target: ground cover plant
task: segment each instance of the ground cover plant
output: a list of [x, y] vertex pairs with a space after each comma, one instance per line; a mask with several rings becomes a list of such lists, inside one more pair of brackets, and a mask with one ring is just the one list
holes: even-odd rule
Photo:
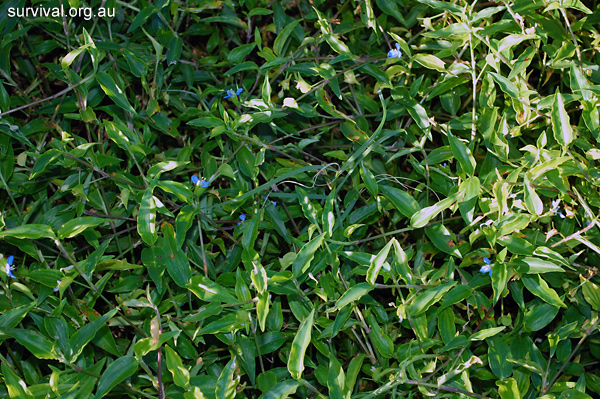
[[[433, 0], [290, 0], [25, 1], [9, 0], [0, 6], [0, 397], [5, 398], [357, 398], [587, 398], [600, 396], [598, 313], [600, 309], [599, 179], [600, 9], [596, 0], [441, 1]], [[51, 14], [59, 8], [80, 10], [78, 16]]]

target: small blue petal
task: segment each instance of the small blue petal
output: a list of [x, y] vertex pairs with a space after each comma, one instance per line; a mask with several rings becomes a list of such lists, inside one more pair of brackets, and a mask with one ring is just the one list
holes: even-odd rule
[[489, 258], [485, 257], [483, 259], [486, 264], [489, 265], [491, 264], [491, 262]]
[[394, 57], [401, 58], [402, 56], [402, 52], [400, 51], [400, 47], [399, 43], [396, 43], [395, 47], [397, 48], [395, 49], [393, 49], [388, 52], [388, 58], [396, 58]]
[[237, 222], [237, 225], [241, 225], [241, 222]]
[[277, 202], [275, 201], [273, 201], [273, 205], [276, 206], [277, 206]]
[[246, 220], [246, 216], [245, 214], [241, 214], [239, 217], [239, 218], [241, 221], [245, 221]]
[[238, 88], [236, 92], [235, 91], [235, 95], [238, 95], [242, 93], [243, 92], [243, 88]]
[[559, 217], [563, 219], [567, 217], [563, 214], [564, 213], [559, 212], [558, 213]]
[[491, 274], [491, 266], [487, 265], [485, 265], [480, 268], [479, 272], [483, 273], [487, 273], [490, 272]]
[[492, 274], [492, 270], [489, 271], [489, 275], [491, 278]]
[[12, 265], [14, 261], [14, 255], [13, 257], [12, 255], [7, 258], [5, 269], [7, 275], [14, 279], [16, 279], [16, 278], [12, 272], [12, 269], [13, 271], [15, 267], [13, 266]]
[[200, 183], [200, 187], [204, 188], [208, 188], [210, 186], [210, 182], [209, 182], [204, 179], [202, 179], [202, 181]]
[[198, 185], [199, 183], [199, 178], [197, 176], [193, 175], [191, 177], [192, 182], [194, 185]]

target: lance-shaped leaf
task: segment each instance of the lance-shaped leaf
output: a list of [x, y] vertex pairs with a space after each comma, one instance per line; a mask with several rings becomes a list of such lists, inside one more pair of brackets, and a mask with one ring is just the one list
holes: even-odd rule
[[95, 227], [107, 222], [107, 220], [102, 218], [94, 217], [80, 217], [68, 221], [59, 229], [58, 234], [59, 239], [71, 238], [81, 233], [87, 229], [91, 227]]
[[446, 209], [453, 205], [456, 201], [458, 197], [458, 193], [457, 193], [436, 203], [436, 204], [422, 209], [411, 217], [411, 226], [415, 228], [423, 227], [426, 225], [441, 212]]
[[156, 206], [153, 194], [153, 185], [145, 191], [141, 201], [140, 208], [137, 219], [137, 228], [140, 235], [145, 243], [151, 246], [155, 243], [158, 238], [156, 228]]
[[458, 161], [463, 171], [468, 175], [472, 176], [475, 170], [476, 165], [476, 161], [467, 145], [457, 138], [450, 133], [448, 137], [451, 149], [454, 156]]
[[524, 194], [525, 204], [530, 213], [538, 216], [543, 213], [543, 204], [540, 198], [536, 192], [534, 187], [531, 184], [526, 175], [524, 181], [524, 186], [525, 192]]
[[173, 377], [173, 381], [176, 385], [185, 389], [189, 389], [190, 385], [190, 378], [189, 371], [183, 365], [182, 361], [180, 357], [169, 345], [165, 345], [165, 349], [167, 368], [171, 373]]
[[85, 347], [95, 336], [99, 329], [103, 326], [105, 322], [111, 318], [118, 312], [115, 308], [103, 316], [99, 317], [95, 320], [86, 324], [75, 332], [69, 340], [69, 345], [73, 353], [71, 354], [69, 362], [75, 362]]
[[381, 249], [374, 259], [372, 260], [368, 270], [367, 269], [367, 274], [366, 279], [370, 284], [374, 284], [383, 265], [395, 240], [395, 238], [388, 242], [385, 247]]
[[374, 288], [372, 284], [366, 283], [360, 283], [353, 286], [340, 297], [333, 308], [329, 309], [328, 308], [328, 312], [334, 312], [339, 310], [343, 308], [347, 305], [356, 301], [360, 299]]
[[394, 206], [397, 209], [406, 217], [410, 218], [416, 213], [421, 210], [420, 206], [414, 198], [408, 193], [402, 190], [392, 187], [383, 185], [378, 188], [390, 201]]
[[545, 280], [541, 278], [539, 274], [532, 274], [528, 275], [522, 275], [522, 281], [525, 287], [532, 293], [541, 299], [549, 304], [554, 306], [566, 308], [566, 306], [560, 298], [557, 293], [553, 288], [549, 287]]
[[560, 92], [557, 92], [554, 97], [554, 101], [552, 106], [551, 117], [553, 133], [557, 142], [564, 146], [568, 146], [573, 140], [573, 130], [570, 124], [570, 119], [565, 108], [563, 97]]
[[304, 368], [304, 360], [305, 354], [311, 339], [311, 334], [313, 325], [315, 310], [313, 309], [307, 318], [302, 321], [294, 338], [287, 367], [293, 378], [297, 380], [301, 378]]
[[235, 357], [233, 357], [226, 365], [223, 369], [217, 381], [217, 384], [215, 390], [215, 397], [218, 399], [233, 399], [236, 394], [237, 381], [238, 383], [240, 376], [235, 377], [235, 373], [237, 366]]
[[29, 224], [27, 225], [20, 226], [2, 231], [0, 231], [0, 238], [7, 237], [11, 237], [21, 239], [27, 238], [28, 239], [50, 238], [52, 239], [56, 238], [54, 233], [50, 227], [51, 226], [40, 224]]
[[114, 80], [110, 75], [105, 72], [98, 72], [96, 76], [96, 80], [100, 85], [105, 93], [121, 108], [134, 114], [138, 114], [136, 112], [127, 99], [127, 98], [121, 89], [117, 85]]
[[96, 393], [96, 398], [101, 398], [115, 386], [135, 373], [138, 368], [138, 363], [134, 356], [125, 356], [115, 360], [115, 361], [108, 366], [102, 375], [98, 383], [98, 387]]
[[309, 267], [316, 251], [321, 245], [326, 233], [323, 233], [304, 245], [299, 252], [294, 261], [292, 265], [292, 270], [295, 277], [302, 275]]

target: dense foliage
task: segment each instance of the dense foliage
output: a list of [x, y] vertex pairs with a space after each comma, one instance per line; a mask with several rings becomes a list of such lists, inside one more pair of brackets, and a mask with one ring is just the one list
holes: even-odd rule
[[0, 264], [0, 398], [82, 398], [107, 396], [141, 398], [417, 398], [421, 397], [588, 398], [600, 394], [600, 278], [599, 170], [600, 7], [595, 0], [438, 1], [434, 0], [290, 0], [35, 1], [34, 8], [72, 7], [113, 10], [114, 17], [8, 16], [33, 4], [24, 0], [9, 0], [0, 6]]

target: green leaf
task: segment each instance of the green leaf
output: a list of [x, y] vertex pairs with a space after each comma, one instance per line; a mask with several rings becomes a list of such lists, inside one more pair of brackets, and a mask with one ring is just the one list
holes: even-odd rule
[[229, 290], [206, 277], [199, 275], [195, 275], [187, 286], [187, 288], [203, 301], [208, 302], [217, 301], [225, 303], [237, 303], [239, 301]]
[[600, 309], [600, 287], [589, 280], [585, 281], [583, 276], [579, 276], [583, 283], [582, 288], [582, 292], [585, 299], [592, 307], [594, 310], [599, 311]]
[[130, 33], [132, 32], [144, 24], [150, 16], [159, 11], [159, 10], [156, 6], [151, 4], [145, 7], [139, 12], [136, 14], [135, 18], [129, 27], [126, 33]]
[[110, 364], [102, 374], [99, 380], [95, 398], [99, 399], [112, 390], [115, 386], [134, 374], [138, 368], [138, 361], [132, 356], [125, 356], [115, 360], [115, 361]]
[[292, 343], [291, 350], [287, 367], [293, 378], [297, 380], [301, 378], [304, 368], [304, 360], [305, 354], [311, 339], [311, 333], [313, 325], [315, 311], [313, 308], [308, 317], [303, 320], [300, 325]]
[[309, 221], [313, 224], [318, 225], [317, 214], [315, 207], [310, 200], [307, 192], [298, 185], [295, 189], [298, 196], [298, 200], [302, 208], [304, 214]]
[[406, 217], [410, 218], [416, 213], [420, 211], [421, 209], [418, 203], [411, 195], [404, 191], [390, 186], [382, 185], [378, 188], [390, 201], [394, 206], [397, 209]]
[[108, 74], [104, 72], [97, 72], [96, 79], [105, 93], [120, 107], [127, 111], [131, 112], [135, 115], [137, 114], [133, 107], [130, 104], [122, 90], [118, 87], [113, 78]]
[[180, 287], [186, 287], [190, 281], [192, 274], [189, 260], [187, 255], [178, 247], [174, 230], [171, 224], [165, 222], [162, 226], [162, 231], [165, 238], [159, 240], [158, 251], [160, 259], [166, 266], [167, 271], [175, 283]]
[[59, 151], [54, 149], [50, 149], [43, 154], [38, 157], [31, 174], [30, 179], [33, 179], [45, 171], [48, 166], [52, 164], [55, 160], [62, 156], [62, 153]]
[[415, 228], [420, 228], [426, 225], [441, 212], [454, 204], [458, 198], [458, 194], [455, 194], [440, 201], [436, 204], [422, 209], [416, 213], [412, 215], [411, 220], [411, 226]]
[[176, 385], [185, 389], [190, 389], [190, 376], [189, 372], [183, 365], [182, 361], [180, 357], [168, 344], [164, 346], [165, 351], [167, 368], [171, 373], [173, 377], [173, 381]]
[[278, 57], [282, 57], [284, 50], [289, 38], [295, 29], [298, 24], [303, 20], [298, 19], [291, 22], [287, 24], [281, 32], [277, 36], [273, 44], [273, 51]]
[[327, 310], [327, 312], [333, 312], [337, 311], [354, 302], [358, 300], [368, 293], [374, 288], [372, 284], [366, 283], [358, 283], [346, 291], [338, 300], [333, 308]]
[[334, 205], [335, 197], [335, 190], [332, 190], [330, 194], [326, 197], [325, 204], [322, 214], [322, 218], [323, 228], [329, 238], [331, 238], [333, 234], [333, 229], [335, 225]]
[[429, 69], [435, 70], [442, 73], [446, 73], [445, 63], [439, 58], [433, 55], [429, 54], [420, 53], [413, 56], [413, 60], [425, 67]]
[[276, 384], [267, 391], [261, 399], [287, 399], [290, 395], [294, 395], [297, 389], [300, 385], [300, 382], [293, 380], [286, 380]]
[[225, 366], [222, 370], [218, 379], [217, 384], [215, 390], [215, 395], [216, 399], [233, 399], [236, 395], [236, 390], [237, 384], [240, 379], [240, 376], [235, 377], [235, 373], [237, 366], [234, 356]]
[[431, 240], [435, 247], [444, 252], [462, 259], [462, 255], [456, 246], [455, 241], [455, 235], [451, 232], [442, 224], [434, 224], [436, 225], [429, 226], [425, 228], [425, 233]]
[[460, 140], [454, 136], [449, 132], [448, 138], [453, 155], [457, 159], [463, 170], [468, 176], [473, 176], [476, 166], [476, 162], [469, 148]]
[[534, 187], [531, 184], [526, 175], [525, 174], [524, 183], [524, 194], [525, 204], [530, 213], [535, 214], [533, 215], [540, 216], [543, 212], [543, 204], [540, 198], [536, 192]]
[[565, 107], [563, 98], [559, 91], [554, 96], [554, 100], [551, 113], [552, 127], [556, 141], [563, 146], [567, 146], [574, 140], [572, 127], [570, 124], [570, 119]]
[[476, 333], [475, 333], [468, 339], [472, 341], [483, 340], [496, 335], [502, 331], [507, 328], [504, 326], [501, 327], [494, 327], [481, 330]]
[[7, 311], [0, 315], [0, 329], [4, 329], [13, 328], [18, 325], [21, 320], [26, 316], [29, 311], [35, 307], [36, 303], [34, 302], [27, 305], [23, 305], [13, 309]]
[[61, 61], [61, 65], [63, 69], [68, 69], [68, 68], [76, 59], [78, 55], [85, 51], [88, 46], [89, 48], [89, 44], [87, 44], [82, 46], [71, 51], [63, 57]]
[[273, 227], [284, 239], [288, 244], [291, 244], [291, 238], [284, 222], [280, 215], [278, 210], [272, 203], [268, 202], [265, 207], [265, 211], [266, 215], [270, 218], [273, 223]]
[[151, 336], [146, 338], [141, 339], [136, 342], [133, 349], [136, 356], [140, 358], [147, 355], [149, 353], [157, 350], [165, 343], [169, 341], [174, 338], [178, 337], [181, 332], [180, 330], [176, 330], [163, 333], [159, 334], [157, 339]]
[[266, 291], [258, 294], [258, 301], [256, 307], [257, 315], [261, 331], [265, 331], [266, 320], [269, 313], [269, 304], [270, 306], [269, 296], [270, 294]]
[[80, 217], [68, 221], [59, 229], [58, 234], [58, 239], [71, 238], [79, 234], [91, 227], [95, 227], [108, 222], [106, 219], [95, 217]]
[[507, 94], [514, 99], [518, 100], [519, 96], [519, 91], [517, 87], [508, 79], [496, 73], [492, 72], [488, 72], [493, 78], [500, 87], [503, 92]]
[[376, 256], [371, 262], [367, 272], [366, 278], [369, 283], [374, 285], [378, 275], [385, 262], [391, 248], [395, 240], [394, 238], [387, 243], [385, 247], [381, 249], [379, 253]]
[[428, 289], [423, 293], [422, 293], [409, 305], [408, 309], [408, 313], [412, 316], [417, 316], [427, 311], [431, 306], [439, 301], [446, 292], [450, 290], [453, 286], [457, 284], [456, 282], [450, 282], [434, 287]]
[[9, 229], [0, 232], [0, 238], [7, 237], [11, 237], [19, 239], [33, 239], [46, 238], [55, 239], [56, 237], [50, 226], [45, 225], [41, 224], [29, 224]]
[[1, 365], [2, 372], [8, 393], [11, 399], [12, 398], [34, 399], [34, 395], [32, 393], [28, 388], [24, 381], [19, 378], [3, 361]]
[[54, 352], [53, 354], [52, 342], [35, 330], [13, 329], [7, 329], [3, 331], [18, 341], [17, 342], [23, 346], [39, 359], [56, 359]]
[[392, 341], [387, 334], [386, 335], [379, 325], [373, 313], [369, 313], [368, 318], [369, 324], [371, 328], [371, 332], [369, 334], [372, 341], [380, 356], [389, 359], [393, 357], [394, 353], [394, 346]]
[[156, 226], [156, 206], [153, 194], [153, 186], [149, 186], [144, 193], [141, 201], [137, 219], [137, 229], [144, 242], [152, 247], [158, 238]]
[[542, 329], [552, 322], [558, 313], [559, 311], [559, 307], [551, 305], [547, 303], [540, 302], [540, 303], [533, 306], [527, 311], [525, 312], [524, 323], [525, 324], [524, 329], [526, 331], [538, 331]]
[[475, 176], [469, 178], [462, 182], [459, 191], [464, 192], [464, 196], [458, 201], [459, 210], [463, 219], [469, 224], [473, 222], [474, 213], [477, 202], [479, 198], [480, 188], [480, 180]]
[[492, 282], [492, 287], [494, 292], [493, 301], [494, 305], [498, 301], [500, 297], [506, 288], [508, 280], [508, 275], [506, 265], [503, 263], [498, 263], [493, 266], [491, 278]]
[[506, 247], [511, 253], [521, 255], [529, 256], [533, 254], [534, 249], [532, 244], [526, 240], [522, 238], [511, 235], [509, 236], [505, 236], [498, 238], [498, 243]]
[[246, 250], [253, 249], [258, 235], [258, 230], [259, 224], [263, 214], [263, 209], [260, 212], [254, 215], [249, 220], [245, 221], [246, 225], [243, 233], [241, 241], [242, 247]]
[[507, 355], [510, 349], [506, 343], [499, 336], [495, 336], [488, 340], [488, 359], [490, 368], [492, 371], [498, 378], [503, 379], [508, 378], [512, 372], [513, 366], [507, 359]]
[[332, 399], [345, 399], [347, 395], [344, 395], [345, 390], [345, 375], [341, 365], [332, 352], [331, 351], [329, 359], [329, 368], [327, 378], [327, 384], [329, 391], [329, 397]]
[[374, 176], [370, 170], [362, 161], [361, 163], [360, 174], [370, 194], [375, 198], [378, 194], [378, 185]]
[[456, 329], [454, 312], [451, 308], [446, 308], [438, 314], [438, 328], [441, 336], [444, 343], [447, 344], [452, 341], [455, 337], [456, 333]]
[[508, 379], [500, 380], [496, 381], [496, 385], [498, 386], [498, 393], [501, 399], [519, 399], [522, 397], [519, 390], [516, 378], [506, 378]]
[[314, 257], [315, 252], [321, 245], [324, 239], [326, 233], [322, 233], [309, 242], [303, 245], [303, 246], [294, 260], [292, 266], [292, 270], [295, 277], [302, 275], [309, 268], [312, 261]]
[[559, 297], [555, 290], [549, 287], [545, 280], [540, 277], [539, 274], [535, 274], [531, 275], [522, 275], [522, 281], [525, 287], [532, 293], [541, 299], [550, 304], [556, 306], [566, 308], [566, 306], [563, 302]]
[[538, 258], [530, 257], [520, 258], [516, 263], [517, 271], [521, 273], [526, 273], [533, 274], [537, 273], [560, 272], [564, 272], [563, 268], [551, 262], [546, 261]]
[[87, 344], [93, 339], [100, 328], [111, 318], [118, 312], [115, 308], [106, 314], [86, 324], [74, 333], [69, 340], [69, 345], [72, 351], [69, 362], [75, 362]]
[[156, 187], [160, 188], [164, 191], [168, 193], [173, 194], [177, 196], [179, 200], [186, 202], [190, 201], [193, 193], [188, 187], [188, 186], [182, 183], [173, 181], [156, 181]]

